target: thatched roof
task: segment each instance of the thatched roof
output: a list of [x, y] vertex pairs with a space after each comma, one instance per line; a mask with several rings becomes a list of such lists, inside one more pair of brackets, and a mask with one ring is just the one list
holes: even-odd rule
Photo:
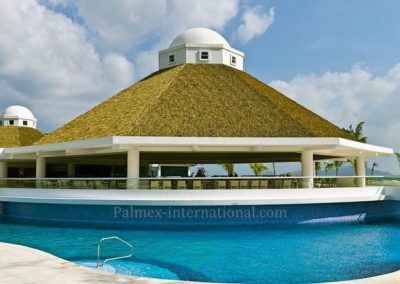
[[260, 81], [246, 73], [224, 65], [198, 64], [186, 64], [169, 69], [156, 72], [139, 82], [124, 90], [41, 139], [34, 144], [52, 143], [112, 136], [174, 136], [197, 137], [342, 137], [352, 139], [350, 135], [331, 123], [312, 112]]
[[40, 139], [44, 135], [39, 131], [29, 127], [6, 126], [4, 127], [0, 127], [0, 148], [6, 148], [23, 146], [27, 146], [32, 144], [36, 141]]

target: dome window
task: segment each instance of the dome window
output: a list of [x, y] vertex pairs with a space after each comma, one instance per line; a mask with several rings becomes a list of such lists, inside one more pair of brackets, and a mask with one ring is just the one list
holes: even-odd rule
[[204, 61], [208, 61], [209, 59], [209, 52], [207, 51], [200, 51], [200, 60]]
[[168, 48], [159, 51], [159, 70], [182, 64], [223, 64], [243, 71], [243, 63], [244, 53], [231, 47], [224, 37], [215, 31], [207, 28], [192, 28], [179, 35], [173, 40]]
[[169, 63], [175, 63], [175, 58], [174, 54], [170, 54], [172, 55], [169, 55]]
[[17, 105], [12, 105], [14, 106], [7, 107], [4, 111], [2, 116], [0, 116], [0, 120], [3, 121], [3, 126], [24, 126], [34, 128], [36, 128], [36, 123], [37, 119], [34, 116], [30, 110], [25, 107]]
[[231, 55], [231, 65], [236, 66], [236, 56]]

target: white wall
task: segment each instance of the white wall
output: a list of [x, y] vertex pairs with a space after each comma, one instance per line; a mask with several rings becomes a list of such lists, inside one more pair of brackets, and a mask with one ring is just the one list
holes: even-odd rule
[[[27, 127], [36, 128], [36, 121], [26, 119], [14, 118], [6, 118], [8, 119], [1, 118], [0, 121], [2, 121], [2, 125], [5, 126], [10, 126], [10, 120], [13, 120], [14, 122], [15, 123], [11, 126], [23, 126]], [[24, 120], [25, 121], [27, 122], [27, 125], [23, 125]]]
[[[227, 65], [240, 70], [243, 70], [243, 54], [233, 49], [228, 49], [223, 47], [203, 46], [182, 46], [178, 48], [173, 48], [160, 51], [159, 56], [159, 69], [167, 68], [182, 64], [222, 64]], [[200, 60], [200, 51], [209, 51], [209, 60]], [[169, 63], [169, 56], [173, 54], [175, 57], [175, 63]], [[231, 64], [231, 56], [236, 56], [236, 65]]]
[[[159, 69], [163, 69], [172, 67], [183, 63], [186, 62], [186, 54], [185, 49], [181, 48], [179, 49], [174, 49], [168, 50], [162, 53], [160, 51], [159, 56]], [[175, 62], [170, 64], [169, 60], [169, 56], [174, 54], [175, 58]]]
[[[244, 59], [243, 55], [231, 51], [225, 50], [223, 50], [223, 55], [222, 53], [223, 59], [223, 64], [233, 67], [240, 70], [243, 70], [244, 67], [243, 64]], [[231, 56], [235, 56], [236, 58], [236, 64], [234, 65], [231, 64]]]
[[38, 203], [73, 204], [124, 205], [194, 205], [258, 205], [281, 204], [304, 204], [327, 203], [350, 202], [358, 202], [382, 200], [384, 197], [382, 194], [383, 187], [368, 187], [364, 188], [340, 188], [318, 189], [285, 189], [263, 190], [68, 190], [40, 189], [4, 189], [0, 190], [0, 201]]

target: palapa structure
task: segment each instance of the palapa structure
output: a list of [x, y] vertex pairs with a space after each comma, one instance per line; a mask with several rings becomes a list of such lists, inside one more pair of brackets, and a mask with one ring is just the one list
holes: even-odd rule
[[222, 64], [185, 64], [157, 72], [124, 90], [36, 142], [35, 144], [57, 143], [112, 136], [214, 137], [340, 137], [348, 139], [354, 139], [351, 135], [290, 99], [272, 88], [246, 73]]
[[44, 136], [40, 131], [33, 128], [28, 127], [14, 126], [6, 126], [4, 127], [0, 127], [0, 148], [6, 148], [26, 146], [32, 145], [33, 143], [37, 141]]
[[[0, 178], [7, 176], [7, 170], [16, 161], [22, 160], [36, 168], [36, 178], [56, 176], [124, 176], [130, 177], [148, 176], [150, 164], [170, 164], [268, 162], [301, 161], [303, 176], [312, 177], [314, 173], [314, 161], [330, 159], [357, 159], [357, 175], [365, 176], [365, 157], [391, 155], [393, 150], [357, 142], [351, 135], [338, 127], [250, 75], [242, 71], [244, 54], [232, 48], [222, 36], [210, 29], [196, 28], [187, 31], [177, 37], [167, 49], [160, 51], [160, 70], [138, 82], [49, 134], [38, 139], [29, 140], [32, 146], [3, 149], [0, 153], [0, 167], [6, 170], [0, 171]], [[12, 146], [26, 146], [25, 142], [18, 144], [7, 141]], [[359, 185], [363, 187], [365, 180], [361, 179]], [[312, 180], [306, 186], [312, 188]]]

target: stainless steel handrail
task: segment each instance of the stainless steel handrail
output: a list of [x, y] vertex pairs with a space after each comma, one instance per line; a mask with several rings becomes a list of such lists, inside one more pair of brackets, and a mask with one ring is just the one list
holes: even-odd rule
[[[132, 257], [134, 253], [134, 249], [132, 245], [126, 241], [116, 236], [113, 236], [109, 237], [101, 238], [98, 243], [97, 250], [97, 263], [96, 267], [103, 266], [107, 263], [106, 262], [113, 260], [123, 259]], [[130, 248], [130, 254], [122, 256], [110, 258], [105, 259], [102, 263], [100, 262], [101, 254], [101, 245], [103, 241], [109, 240], [113, 240], [113, 239], [121, 242]]]

